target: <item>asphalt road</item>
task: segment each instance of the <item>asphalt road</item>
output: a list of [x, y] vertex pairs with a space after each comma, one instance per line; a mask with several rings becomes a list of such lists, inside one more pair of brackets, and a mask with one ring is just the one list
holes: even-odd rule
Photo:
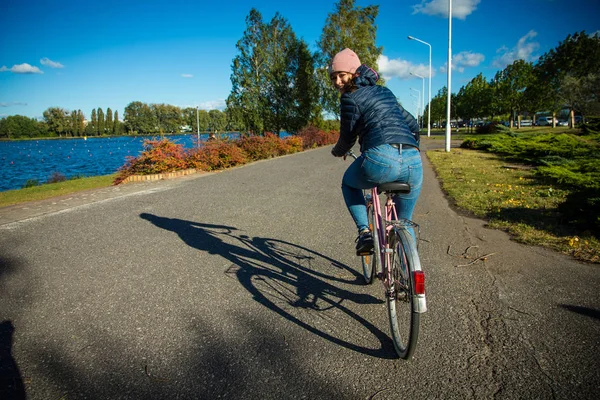
[[[0, 399], [18, 398], [25, 391], [28, 399], [408, 399], [596, 399], [600, 380], [600, 273], [597, 265], [584, 264], [548, 250], [512, 243], [504, 232], [486, 229], [484, 221], [463, 216], [450, 207], [427, 160], [424, 186], [414, 219], [421, 227], [420, 254], [426, 277], [428, 312], [423, 315], [418, 347], [411, 362], [395, 358], [380, 284], [362, 285], [359, 259], [353, 255], [355, 229], [341, 197], [340, 180], [347, 163], [329, 156], [330, 147], [265, 161], [222, 172], [151, 183], [126, 185], [37, 203], [0, 209]], [[444, 143], [423, 139], [425, 149]], [[463, 266], [490, 252], [486, 260]]]

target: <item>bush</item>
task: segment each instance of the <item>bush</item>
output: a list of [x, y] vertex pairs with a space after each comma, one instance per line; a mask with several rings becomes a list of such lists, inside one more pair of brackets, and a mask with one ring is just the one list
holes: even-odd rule
[[129, 176], [134, 175], [147, 175], [180, 170], [187, 168], [186, 154], [183, 146], [175, 143], [163, 137], [162, 139], [146, 140], [143, 143], [144, 150], [140, 156], [136, 157], [128, 157], [125, 165], [119, 169], [118, 174], [115, 180], [115, 184], [119, 184]]
[[202, 147], [190, 150], [187, 154], [187, 164], [188, 168], [194, 168], [207, 171], [224, 169], [244, 164], [248, 162], [248, 157], [244, 151], [233, 142], [223, 141], [218, 140], [205, 143]]
[[559, 211], [568, 222], [583, 231], [589, 231], [597, 237], [600, 237], [600, 189], [591, 188], [572, 191], [567, 197], [564, 203], [559, 205]]
[[244, 150], [250, 160], [255, 161], [255, 160], [266, 159], [302, 151], [303, 147], [303, 143], [302, 138], [295, 136], [290, 136], [284, 139], [282, 139], [275, 135], [267, 132], [264, 136], [250, 136], [240, 139], [237, 143], [238, 146]]
[[578, 130], [570, 134], [558, 134], [551, 133], [510, 135], [504, 134], [492, 135], [480, 138], [472, 137], [465, 139], [461, 147], [487, 151], [500, 155], [506, 160], [529, 164], [535, 167], [535, 175], [556, 183], [561, 187], [569, 191], [568, 199], [559, 207], [559, 211], [571, 223], [592, 231], [597, 235], [600, 231], [600, 159], [597, 155], [600, 144], [598, 135], [579, 136]]
[[314, 148], [327, 145], [334, 144], [337, 142], [339, 136], [339, 132], [335, 131], [323, 131], [313, 126], [309, 126], [300, 130], [296, 135], [302, 138], [304, 149]]
[[476, 129], [476, 133], [481, 134], [485, 134], [498, 133], [500, 130], [499, 126], [505, 127], [497, 122], [493, 122], [491, 123], [485, 124], [481, 126], [477, 126]]
[[64, 182], [68, 179], [63, 174], [57, 171], [54, 171], [51, 176], [48, 178], [47, 183], [52, 184], [50, 183], [55, 183]]
[[238, 141], [238, 146], [245, 151], [249, 159], [253, 161], [262, 159], [266, 159], [278, 156], [284, 154], [281, 150], [281, 144], [282, 140], [278, 137], [271, 133], [265, 133], [264, 136], [255, 135], [243, 138]]
[[22, 188], [28, 188], [38, 186], [42, 185], [41, 184], [37, 179], [28, 179], [24, 185], [23, 184]]
[[[292, 136], [282, 139], [272, 133], [267, 133], [263, 136], [252, 136], [244, 137], [235, 141], [223, 140], [218, 140], [206, 142], [199, 147], [185, 151], [182, 146], [169, 141], [168, 139], [144, 141], [144, 150], [139, 157], [129, 157], [126, 164], [120, 168], [114, 183], [116, 185], [122, 182], [128, 177], [135, 174], [144, 175], [180, 170], [190, 168], [207, 171], [225, 169], [244, 164], [250, 161], [265, 159], [298, 152], [304, 149], [335, 143], [339, 134], [334, 131], [324, 132], [313, 127], [305, 129], [301, 135]], [[305, 138], [308, 138], [310, 145], [306, 146]]]
[[290, 136], [283, 139], [283, 146], [285, 150], [285, 154], [291, 154], [296, 153], [302, 151], [304, 147], [302, 138], [298, 136]]
[[586, 134], [591, 135], [600, 133], [600, 117], [596, 116], [591, 116], [586, 118], [586, 122], [582, 125], [583, 132]]

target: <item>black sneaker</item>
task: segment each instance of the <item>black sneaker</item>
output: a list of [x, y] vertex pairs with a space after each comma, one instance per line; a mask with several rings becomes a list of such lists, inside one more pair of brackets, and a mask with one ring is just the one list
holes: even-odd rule
[[374, 245], [372, 235], [370, 231], [365, 231], [360, 234], [356, 240], [357, 243], [356, 248], [356, 252], [359, 256], [363, 255], [372, 254]]

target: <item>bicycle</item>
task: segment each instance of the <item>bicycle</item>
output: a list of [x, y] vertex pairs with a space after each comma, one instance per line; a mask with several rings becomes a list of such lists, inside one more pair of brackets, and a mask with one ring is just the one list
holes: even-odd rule
[[[409, 220], [398, 218], [393, 198], [393, 194], [410, 193], [410, 185], [406, 183], [393, 182], [381, 184], [365, 192], [369, 227], [373, 235], [374, 247], [372, 252], [361, 254], [364, 281], [368, 284], [372, 284], [374, 275], [381, 281], [384, 287], [390, 326], [394, 347], [399, 357], [405, 359], [410, 359], [415, 351], [420, 327], [420, 314], [427, 312], [425, 292], [424, 277], [415, 240], [409, 229], [418, 230], [418, 225]], [[379, 194], [384, 194], [387, 198], [381, 207]], [[351, 151], [347, 154], [356, 159], [356, 155]], [[386, 212], [382, 215], [382, 208]]]

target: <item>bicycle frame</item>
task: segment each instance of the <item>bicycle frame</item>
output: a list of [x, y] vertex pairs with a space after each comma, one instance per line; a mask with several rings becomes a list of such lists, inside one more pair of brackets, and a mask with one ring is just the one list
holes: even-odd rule
[[379, 199], [379, 195], [377, 187], [371, 188], [371, 196], [370, 200], [374, 209], [374, 222], [376, 226], [372, 227], [378, 231], [379, 250], [380, 249], [378, 268], [383, 270], [377, 271], [377, 275], [378, 279], [382, 280], [387, 296], [392, 296], [392, 286], [393, 278], [391, 274], [391, 268], [386, 268], [383, 272], [384, 266], [390, 265], [391, 250], [389, 247], [388, 236], [393, 227], [385, 222], [397, 219], [397, 215], [392, 198], [388, 194], [384, 207], [385, 213], [382, 213], [382, 208]]

